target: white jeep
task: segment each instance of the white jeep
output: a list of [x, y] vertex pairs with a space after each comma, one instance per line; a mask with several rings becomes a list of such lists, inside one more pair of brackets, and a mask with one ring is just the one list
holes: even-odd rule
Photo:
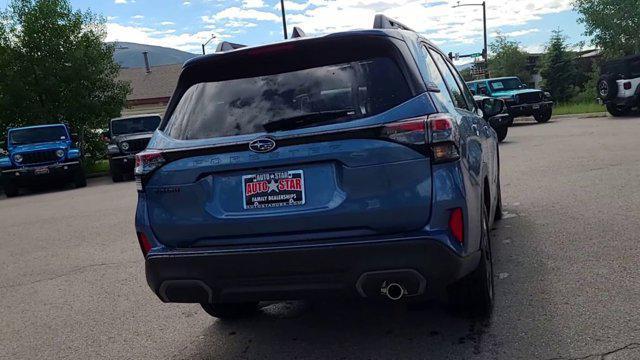
[[601, 66], [601, 76], [598, 82], [598, 92], [599, 98], [606, 106], [608, 112], [613, 116], [623, 116], [627, 115], [635, 108], [640, 108], [640, 55], [634, 55], [606, 62]]

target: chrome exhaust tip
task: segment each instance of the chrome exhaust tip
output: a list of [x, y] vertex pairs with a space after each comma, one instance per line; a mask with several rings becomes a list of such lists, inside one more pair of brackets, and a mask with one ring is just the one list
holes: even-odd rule
[[382, 283], [380, 294], [393, 301], [399, 300], [407, 294], [407, 290], [401, 285], [397, 283], [389, 283], [388, 285], [386, 281]]

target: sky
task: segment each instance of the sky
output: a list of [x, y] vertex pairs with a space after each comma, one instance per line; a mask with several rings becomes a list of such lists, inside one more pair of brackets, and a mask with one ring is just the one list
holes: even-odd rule
[[[75, 9], [88, 9], [105, 17], [107, 22], [108, 40], [149, 44], [169, 47], [196, 53], [201, 52], [201, 45], [215, 34], [216, 38], [209, 46], [209, 51], [213, 51], [218, 41], [224, 40], [250, 45], [266, 44], [281, 40], [283, 36], [280, 8], [280, 0], [70, 0]], [[483, 46], [482, 31], [482, 6], [454, 7], [458, 0], [285, 0], [285, 6], [290, 33], [293, 26], [299, 26], [310, 36], [345, 30], [371, 28], [375, 14], [382, 13], [396, 19], [419, 32], [438, 45], [443, 51], [463, 54], [481, 52]], [[584, 30], [571, 6], [572, 0], [487, 0], [487, 21], [490, 40], [499, 32], [520, 43], [529, 52], [543, 51], [553, 29], [563, 29], [571, 45], [587, 40], [582, 34]], [[460, 4], [481, 3], [481, 0], [461, 0]], [[3, 8], [9, 0], [0, 0]]]

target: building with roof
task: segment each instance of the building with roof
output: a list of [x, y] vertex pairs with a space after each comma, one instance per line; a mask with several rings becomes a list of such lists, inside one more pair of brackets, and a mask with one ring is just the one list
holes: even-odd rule
[[176, 87], [179, 76], [182, 68], [181, 64], [154, 66], [149, 66], [147, 58], [145, 57], [146, 66], [137, 68], [127, 68], [121, 69], [119, 74], [118, 79], [129, 83], [131, 87], [131, 92], [127, 97], [126, 107], [122, 112], [122, 116], [152, 113], [164, 114], [167, 105]]

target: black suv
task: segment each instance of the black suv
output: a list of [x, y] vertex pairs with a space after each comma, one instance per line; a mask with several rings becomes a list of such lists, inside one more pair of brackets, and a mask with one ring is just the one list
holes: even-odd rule
[[153, 133], [158, 127], [162, 118], [158, 115], [139, 115], [135, 116], [125, 117], [111, 119], [108, 131], [104, 133], [105, 140], [109, 142], [107, 151], [112, 178], [114, 182], [118, 182], [122, 181], [127, 177], [132, 176], [135, 163], [134, 155], [146, 148]]

